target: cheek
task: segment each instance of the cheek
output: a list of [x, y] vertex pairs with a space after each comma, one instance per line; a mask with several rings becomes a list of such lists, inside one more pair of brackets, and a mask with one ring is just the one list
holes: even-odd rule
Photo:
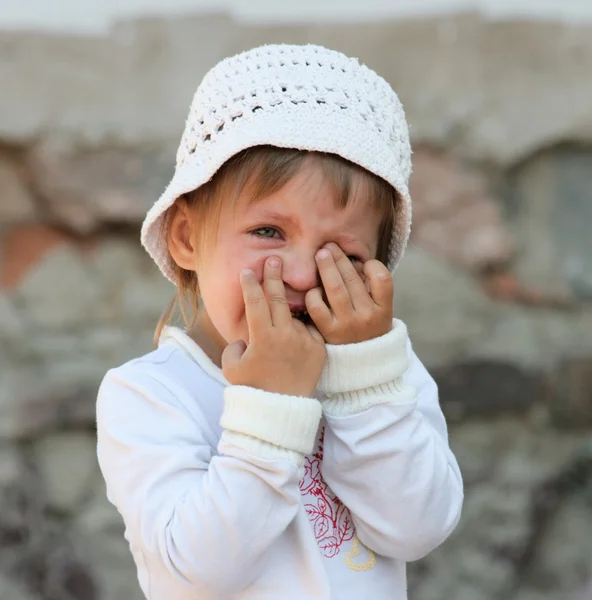
[[242, 293], [238, 275], [239, 270], [235, 273], [228, 270], [213, 270], [203, 274], [200, 283], [200, 293], [211, 318], [215, 315], [219, 318], [223, 317], [227, 315], [226, 319], [235, 315], [243, 303], [242, 298]]
[[216, 256], [212, 256], [200, 274], [200, 291], [209, 316], [213, 324], [221, 335], [227, 339], [244, 338], [246, 323], [244, 312], [244, 302], [239, 277], [240, 271], [245, 268], [253, 270], [258, 280], [262, 283], [263, 268], [264, 262], [267, 255], [263, 256], [259, 253], [226, 250]]

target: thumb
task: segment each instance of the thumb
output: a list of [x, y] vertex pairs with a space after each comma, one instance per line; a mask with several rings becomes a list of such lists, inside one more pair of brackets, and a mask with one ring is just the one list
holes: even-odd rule
[[234, 341], [228, 345], [227, 345], [222, 354], [221, 361], [223, 373], [226, 375], [226, 373], [233, 370], [239, 364], [240, 360], [246, 349], [246, 343], [241, 339]]

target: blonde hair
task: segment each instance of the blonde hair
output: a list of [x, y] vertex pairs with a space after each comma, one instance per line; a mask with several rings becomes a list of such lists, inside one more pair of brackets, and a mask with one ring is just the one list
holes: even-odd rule
[[[251, 202], [272, 194], [288, 183], [299, 171], [307, 159], [312, 160], [322, 168], [325, 176], [334, 189], [338, 208], [345, 208], [353, 195], [354, 182], [359, 181], [365, 185], [373, 206], [383, 213], [378, 234], [377, 258], [383, 263], [387, 263], [395, 215], [400, 202], [398, 193], [388, 182], [353, 163], [333, 154], [287, 149], [264, 145], [248, 148], [229, 159], [216, 173], [211, 180], [197, 189], [183, 195], [179, 199], [187, 204], [194, 217], [194, 225], [205, 233], [200, 237], [202, 250], [211, 231], [217, 231], [222, 200], [231, 197], [235, 203], [248, 181], [252, 190]], [[157, 345], [163, 329], [171, 320], [177, 307], [187, 328], [194, 326], [199, 309], [199, 287], [196, 272], [181, 268], [173, 262], [174, 281], [177, 287], [176, 294], [162, 315], [155, 330], [154, 344]], [[168, 222], [176, 209], [174, 204], [163, 223], [162, 236], [168, 236]], [[191, 312], [187, 314], [187, 303]]]

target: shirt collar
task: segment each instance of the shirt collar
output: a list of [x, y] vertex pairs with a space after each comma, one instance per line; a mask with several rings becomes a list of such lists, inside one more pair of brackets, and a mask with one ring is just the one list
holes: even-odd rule
[[164, 328], [159, 340], [159, 345], [163, 343], [170, 343], [183, 351], [209, 375], [216, 380], [226, 386], [230, 385], [224, 376], [222, 371], [210, 358], [194, 340], [188, 335], [186, 331], [178, 327], [168, 326]]

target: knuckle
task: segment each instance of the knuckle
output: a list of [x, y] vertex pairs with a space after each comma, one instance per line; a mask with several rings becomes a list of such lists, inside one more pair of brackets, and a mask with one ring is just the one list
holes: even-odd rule
[[368, 311], [365, 311], [360, 314], [360, 319], [363, 325], [369, 325], [373, 320], [374, 316], [372, 312]]
[[342, 277], [344, 282], [347, 284], [352, 282], [359, 278], [359, 276], [355, 270], [354, 271], [350, 271], [348, 270]]
[[269, 296], [269, 301], [274, 304], [287, 304], [287, 300], [286, 297], [279, 293], [270, 293]]
[[313, 299], [315, 300], [311, 300], [309, 304], [307, 305], [307, 309], [309, 313], [314, 313], [316, 314], [322, 312], [323, 305], [317, 300], [319, 299]]
[[253, 305], [257, 305], [263, 302], [264, 300], [264, 295], [259, 292], [255, 292], [257, 293], [252, 293], [247, 296], [247, 302]]
[[293, 331], [289, 328], [280, 327], [282, 328], [276, 328], [275, 334], [275, 341], [278, 347], [278, 349], [282, 350], [286, 348], [286, 344], [293, 338]]
[[337, 295], [342, 294], [345, 289], [343, 282], [333, 282], [328, 285], [327, 290], [329, 293]]
[[329, 321], [323, 323], [323, 334], [330, 335], [334, 335], [337, 330], [333, 322]]

